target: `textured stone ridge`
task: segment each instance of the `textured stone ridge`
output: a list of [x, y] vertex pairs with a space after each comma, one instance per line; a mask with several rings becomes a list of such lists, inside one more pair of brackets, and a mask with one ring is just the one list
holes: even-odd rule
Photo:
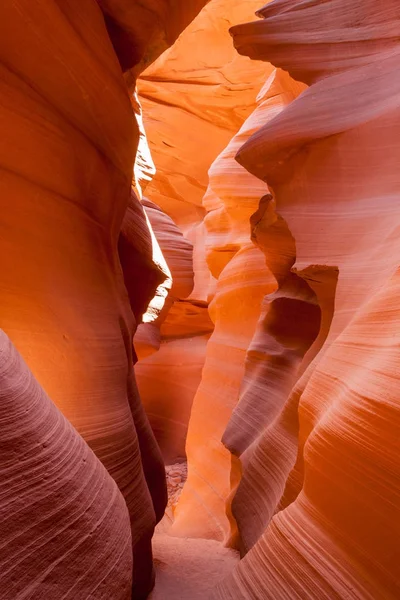
[[130, 600], [132, 581], [132, 545], [128, 510], [117, 485], [81, 437], [43, 391], [4, 332], [0, 330], [0, 597], [4, 600], [43, 600], [72, 600], [101, 599]]

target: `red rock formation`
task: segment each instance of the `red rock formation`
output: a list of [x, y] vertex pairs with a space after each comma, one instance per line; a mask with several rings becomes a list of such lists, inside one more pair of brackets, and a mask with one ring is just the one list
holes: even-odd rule
[[[7, 335], [0, 333], [0, 546], [0, 598], [145, 598], [152, 584], [151, 535], [166, 506], [165, 466], [135, 385], [132, 339], [138, 322], [143, 321], [135, 343], [144, 359], [138, 369], [146, 406], [167, 462], [183, 461], [186, 430], [196, 387], [187, 443], [188, 475], [171, 530], [178, 535], [207, 537], [240, 547], [245, 558], [211, 594], [218, 599], [394, 600], [400, 596], [399, 559], [399, 406], [396, 387], [400, 362], [399, 263], [400, 10], [397, 0], [301, 0], [274, 0], [259, 11], [260, 21], [232, 28], [238, 52], [282, 68], [267, 81], [258, 108], [235, 136], [255, 104], [255, 96], [272, 67], [235, 55], [226, 29], [249, 18], [257, 1], [213, 0], [181, 36], [173, 49], [159, 56], [207, 2], [203, 0], [83, 0], [78, 7], [68, 0], [17, 0], [0, 7], [1, 235], [0, 318]], [[157, 62], [143, 73], [139, 89], [157, 172], [148, 156], [135, 77], [159, 55]], [[171, 507], [175, 505], [187, 469], [170, 467]], [[217, 154], [206, 195], [208, 168]], [[142, 198], [145, 189], [156, 205]], [[215, 540], [199, 547], [215, 548]]]
[[[2, 223], [0, 250], [2, 261], [2, 278], [0, 290], [1, 324], [28, 363], [35, 377], [99, 457], [123, 492], [131, 518], [134, 559], [134, 595], [139, 598], [151, 586], [152, 574], [150, 540], [156, 519], [161, 519], [166, 501], [165, 475], [161, 456], [139, 399], [133, 373], [132, 339], [135, 323], [128, 301], [117, 250], [118, 239], [129, 197], [138, 131], [120, 66], [109, 39], [102, 12], [95, 0], [84, 0], [78, 7], [72, 2], [20, 0], [0, 7], [0, 84], [2, 135], [0, 140]], [[155, 39], [165, 30], [167, 44], [200, 8], [201, 2], [186, 3], [179, 16], [161, 1], [135, 4], [117, 0], [100, 2], [122, 67], [153, 57]], [[136, 284], [136, 294], [129, 290], [135, 314], [144, 314], [146, 307], [140, 303], [151, 296], [148, 283], [155, 265], [149, 265], [146, 247], [131, 255], [128, 238], [124, 250], [146, 269]], [[142, 26], [160, 8], [168, 17], [164, 24], [159, 20], [142, 44]], [[130, 208], [136, 210], [135, 219], [143, 219], [140, 208], [133, 199]], [[119, 28], [123, 18], [128, 36]], [[124, 221], [129, 231], [130, 211]], [[149, 234], [143, 229], [143, 240]]]
[[208, 184], [208, 170], [215, 158], [226, 146], [255, 106], [255, 98], [265, 79], [266, 66], [237, 55], [228, 32], [229, 27], [252, 18], [257, 7], [257, 0], [233, 3], [229, 0], [212, 0], [186, 29], [174, 45], [147, 69], [138, 80], [138, 88], [149, 145], [157, 171], [146, 191], [147, 196], [167, 213], [185, 233], [202, 220], [205, 212], [202, 206], [202, 200]]
[[124, 70], [134, 67], [133, 74], [140, 72], [170, 46], [174, 43], [181, 32], [185, 29], [207, 2], [209, 0], [146, 0], [134, 3], [130, 0], [97, 0], [105, 16], [105, 22], [116, 53]]
[[[284, 222], [295, 244], [295, 261], [285, 277], [301, 277], [315, 296], [321, 311], [320, 332], [303, 359], [298, 380], [279, 418], [261, 433], [246, 469], [236, 507], [244, 515], [246, 499], [263, 497], [259, 540], [247, 521], [248, 545], [253, 547], [228, 579], [216, 591], [213, 598], [354, 598], [395, 599], [400, 594], [400, 581], [397, 575], [399, 520], [397, 475], [399, 450], [395, 427], [399, 417], [395, 375], [399, 367], [399, 312], [397, 308], [400, 209], [396, 200], [400, 190], [398, 173], [400, 105], [395, 73], [399, 65], [400, 12], [396, 2], [355, 2], [350, 7], [343, 0], [306, 2], [299, 6], [286, 0], [277, 0], [259, 11], [264, 20], [233, 29], [235, 43], [241, 52], [271, 61], [312, 86], [278, 116], [264, 126], [239, 150], [237, 161], [270, 185], [276, 202], [276, 216]], [[259, 215], [269, 236], [267, 210]], [[283, 323], [276, 321], [275, 333], [281, 335]]]
[[399, 527], [398, 488], [393, 477], [398, 471], [399, 442], [398, 438], [399, 416], [397, 390], [393, 385], [398, 371], [400, 318], [397, 299], [400, 291], [400, 272], [398, 271], [362, 309], [321, 359], [302, 397], [299, 414], [303, 429], [300, 441], [305, 463], [304, 485], [296, 500], [275, 516], [259, 541], [241, 562], [235, 573], [222, 584], [213, 598], [282, 598], [291, 597], [335, 599], [346, 597], [385, 600], [398, 598], [400, 587], [397, 565], [400, 557], [398, 547]]
[[0, 330], [0, 598], [6, 600], [79, 599], [104, 599], [127, 600], [131, 599], [132, 573], [132, 544], [127, 506], [115, 482], [81, 437], [43, 391], [6, 335]]

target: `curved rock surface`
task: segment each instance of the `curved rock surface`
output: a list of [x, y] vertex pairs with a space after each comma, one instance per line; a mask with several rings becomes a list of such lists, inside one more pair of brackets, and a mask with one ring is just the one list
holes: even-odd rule
[[[400, 81], [400, 9], [397, 0], [274, 0], [258, 11], [259, 21], [238, 25], [252, 17], [258, 0], [232, 3], [228, 0], [82, 0], [78, 10], [71, 0], [17, 0], [0, 6], [0, 192], [1, 218], [0, 347], [0, 556], [0, 599], [145, 598], [154, 582], [151, 536], [167, 505], [164, 460], [168, 465], [170, 530], [175, 536], [211, 538], [190, 542], [188, 566], [204, 564], [212, 578], [198, 586], [198, 566], [187, 576], [184, 590], [218, 599], [395, 600], [399, 597], [400, 471], [398, 375], [400, 371], [399, 251], [400, 247]], [[160, 555], [171, 561], [171, 570], [158, 567], [166, 588], [153, 593], [177, 596], [176, 561], [187, 541], [160, 537]], [[241, 549], [242, 559], [216, 587], [217, 568], [209, 555], [203, 563], [196, 556], [208, 547], [227, 569], [236, 561], [235, 553], [221, 553], [221, 543]], [[132, 340], [139, 322], [135, 343], [140, 361], [137, 371], [151, 425], [141, 403], [133, 368], [136, 358]]]
[[102, 461], [122, 491], [131, 517], [134, 558], [134, 592], [138, 597], [149, 590], [152, 580], [150, 539], [157, 519], [161, 518], [166, 504], [165, 474], [162, 459], [139, 399], [133, 373], [132, 338], [135, 324], [129, 304], [117, 251], [118, 238], [129, 197], [138, 131], [119, 63], [111, 45], [100, 9], [94, 0], [84, 0], [77, 11], [74, 3], [69, 2], [20, 0], [0, 7], [0, 76], [1, 162], [0, 194], [2, 210], [0, 245], [2, 272], [0, 291], [1, 325], [23, 356], [37, 380]]
[[[399, 311], [395, 304], [399, 283], [399, 179], [398, 175], [400, 107], [398, 81], [394, 75], [399, 66], [400, 11], [396, 3], [354, 2], [350, 8], [345, 1], [297, 3], [277, 0], [260, 10], [261, 21], [232, 29], [238, 51], [269, 60], [311, 86], [246, 142], [237, 155], [238, 162], [270, 185], [277, 206], [271, 208], [270, 198], [259, 209], [261, 245], [272, 238], [274, 220], [279, 219], [294, 241], [293, 265], [282, 270], [283, 282], [299, 277], [315, 296], [321, 312], [319, 331], [299, 367], [297, 380], [279, 417], [259, 437], [251, 453], [237, 497], [236, 510], [244, 515], [250, 497], [264, 517], [255, 530], [245, 524], [248, 554], [215, 592], [212, 598], [327, 598], [393, 599], [399, 596], [400, 582], [397, 574], [399, 509], [397, 475], [400, 471], [398, 440], [394, 433], [400, 416], [396, 378], [400, 366]], [[230, 442], [235, 436], [234, 425], [229, 433]], [[240, 452], [242, 442], [232, 442]]]
[[296, 500], [274, 516], [264, 534], [212, 597], [221, 599], [252, 598], [322, 598], [327, 600], [347, 598], [393, 600], [399, 596], [400, 586], [397, 565], [400, 557], [398, 544], [399, 532], [398, 488], [392, 475], [399, 473], [399, 411], [397, 389], [393, 384], [398, 374], [400, 318], [397, 301], [400, 290], [400, 272], [398, 271], [359, 313], [326, 353], [317, 366], [302, 397], [299, 410], [300, 428], [300, 451], [304, 458], [304, 483]]
[[[155, 435], [167, 464], [184, 458], [187, 425], [189, 418], [194, 389], [198, 382], [203, 362], [198, 342], [188, 357], [185, 347], [189, 333], [199, 322], [190, 314], [198, 311], [184, 300], [191, 292], [193, 287], [193, 276], [192, 245], [184, 236], [172, 220], [154, 203], [145, 198], [142, 202], [171, 273], [171, 287], [166, 303], [155, 321], [150, 324], [144, 323], [139, 326], [134, 339], [135, 348], [139, 358], [135, 371], [143, 404]], [[195, 330], [192, 334], [196, 336], [200, 333]], [[172, 336], [167, 334], [173, 330]]]
[[115, 482], [81, 437], [44, 392], [5, 333], [0, 330], [0, 597], [4, 600], [40, 600], [47, 598], [54, 600], [69, 599], [73, 600], [102, 599], [130, 600], [132, 596], [132, 544], [129, 513], [125, 501]]
[[256, 96], [265, 80], [267, 68], [262, 62], [257, 63], [238, 55], [234, 48], [228, 31], [229, 27], [252, 18], [257, 7], [257, 1], [233, 2], [229, 0], [212, 0], [184, 31], [175, 44], [147, 69], [138, 80], [139, 99], [143, 108], [143, 117], [152, 156], [158, 170], [146, 190], [147, 196], [167, 213], [185, 233], [202, 220], [205, 212], [202, 206], [202, 200], [208, 184], [208, 170], [217, 155], [223, 150], [254, 108]]
[[179, 35], [189, 24], [209, 0], [142, 0], [138, 3], [131, 0], [96, 0], [104, 14], [106, 27], [123, 70], [132, 69], [131, 76], [135, 77], [140, 72], [170, 46], [175, 42]]

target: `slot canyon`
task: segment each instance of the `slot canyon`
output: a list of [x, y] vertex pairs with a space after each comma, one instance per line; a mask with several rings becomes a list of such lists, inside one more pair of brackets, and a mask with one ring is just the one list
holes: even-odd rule
[[0, 14], [0, 600], [400, 600], [400, 0], [273, 0], [264, 5], [254, 0], [2, 0]]

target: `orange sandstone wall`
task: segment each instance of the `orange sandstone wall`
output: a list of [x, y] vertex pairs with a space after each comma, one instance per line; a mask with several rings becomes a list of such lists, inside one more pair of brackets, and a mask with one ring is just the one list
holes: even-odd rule
[[[236, 160], [271, 187], [276, 206], [265, 200], [258, 214], [261, 228], [255, 242], [264, 247], [277, 219], [292, 238], [293, 263], [281, 271], [283, 288], [293, 277], [301, 278], [317, 301], [321, 314], [319, 331], [297, 371], [298, 378], [279, 416], [262, 430], [251, 452], [233, 438], [240, 421], [233, 422], [225, 441], [240, 453], [244, 447], [244, 474], [233, 507], [239, 522], [247, 511], [259, 508], [262, 518], [255, 528], [243, 519], [244, 551], [251, 548], [235, 570], [217, 589], [212, 598], [350, 598], [395, 599], [400, 593], [398, 536], [399, 532], [398, 474], [400, 470], [398, 437], [399, 411], [397, 377], [400, 367], [400, 314], [398, 309], [399, 275], [400, 180], [398, 176], [400, 108], [398, 84], [400, 12], [397, 2], [355, 2], [350, 6], [343, 0], [308, 2], [300, 6], [289, 0], [276, 0], [260, 11], [261, 21], [233, 28], [234, 41], [239, 51], [274, 63], [311, 86], [284, 110], [252, 136], [240, 150]], [[312, 324], [314, 317], [309, 316], [304, 323]], [[305, 327], [304, 342], [311, 331]], [[250, 431], [245, 422], [243, 432]]]
[[[135, 326], [117, 250], [120, 228], [128, 205], [138, 132], [121, 69], [152, 60], [160, 52], [151, 45], [161, 35], [163, 48], [174, 39], [205, 2], [177, 2], [172, 12], [166, 2], [148, 1], [137, 5], [120, 0], [83, 0], [78, 9], [73, 1], [22, 1], [3, 4], [0, 9], [0, 118], [3, 126], [0, 143], [1, 255], [0, 324], [26, 361], [33, 374], [65, 416], [72, 423], [115, 479], [127, 503], [132, 527], [134, 596], [142, 597], [153, 583], [150, 540], [156, 520], [161, 518], [166, 502], [165, 476], [162, 459], [139, 399], [133, 372], [132, 337]], [[138, 296], [151, 297], [147, 280], [158, 270], [148, 263], [147, 250], [130, 244], [128, 230], [126, 250], [143, 274], [137, 285]], [[152, 13], [167, 17], [164, 24], [159, 20], [144, 42], [137, 39], [135, 27], [154, 20]], [[147, 307], [131, 295], [133, 312], [140, 317]], [[147, 226], [142, 210], [136, 203], [137, 217]]]
[[244, 374], [246, 354], [258, 320], [263, 296], [276, 288], [276, 280], [265, 266], [265, 256], [250, 240], [250, 217], [257, 208], [259, 200], [268, 190], [267, 186], [249, 173], [235, 161], [235, 155], [244, 142], [269, 118], [281, 110], [281, 105], [294, 97], [290, 93], [285, 97], [269, 98], [264, 89], [259, 94], [260, 109], [254, 112], [216, 160], [209, 171], [210, 185], [203, 202], [207, 212], [204, 222], [207, 232], [205, 247], [208, 265], [213, 275], [218, 279], [215, 294], [209, 307], [210, 315], [216, 326], [208, 344], [202, 379], [194, 400], [187, 441], [188, 478], [176, 511], [172, 531], [176, 534], [215, 538], [233, 544], [237, 543], [235, 525], [229, 514], [230, 495], [239, 476], [238, 464], [231, 465], [231, 454], [222, 444], [221, 439], [239, 396]]

